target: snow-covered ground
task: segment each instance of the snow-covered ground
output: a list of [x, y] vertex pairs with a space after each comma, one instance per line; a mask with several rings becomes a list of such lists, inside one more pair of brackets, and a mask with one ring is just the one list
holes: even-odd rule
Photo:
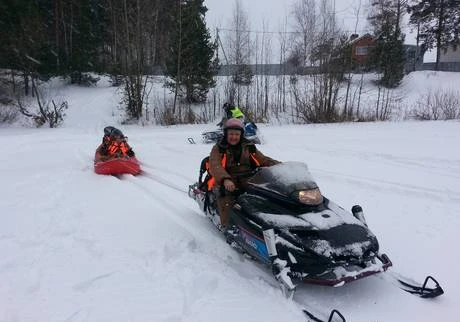
[[[395, 121], [414, 118], [413, 111], [417, 104], [426, 101], [428, 94], [435, 93], [446, 96], [460, 97], [460, 73], [448, 72], [419, 71], [407, 74], [398, 88], [388, 91], [376, 86], [377, 74], [350, 74], [351, 82], [347, 108], [362, 119], [374, 119], [376, 114], [382, 114], [382, 107], [388, 108], [388, 119]], [[58, 103], [66, 100], [70, 108], [66, 111], [65, 126], [98, 130], [105, 124], [124, 118], [124, 112], [120, 107], [123, 92], [122, 88], [111, 87], [108, 76], [92, 75], [101, 78], [96, 88], [66, 85], [65, 81], [55, 78], [48, 82], [41, 84], [42, 99], [46, 102], [54, 99]], [[275, 112], [280, 110], [283, 95], [280, 91], [283, 78], [276, 76], [256, 76], [250, 86], [240, 86], [240, 105], [242, 109], [260, 117], [262, 102], [260, 85], [267, 80], [267, 86], [269, 106], [269, 122], [279, 124], [303, 123], [302, 118], [298, 114], [295, 95], [306, 101], [310, 100], [313, 82], [310, 76], [299, 76], [296, 85], [289, 84], [289, 76], [284, 76], [286, 111], [282, 112]], [[149, 79], [147, 87], [148, 97], [140, 124], [160, 124], [161, 115], [165, 107], [173, 105], [174, 95], [165, 85], [166, 78], [162, 76], [154, 76]], [[192, 107], [196, 117], [202, 122], [214, 119], [220, 119], [222, 111], [220, 107], [228, 100], [227, 92], [232, 78], [226, 77], [217, 77], [217, 86], [209, 91], [207, 104], [199, 104]], [[344, 110], [347, 88], [347, 82], [342, 82], [337, 101], [337, 110]], [[38, 106], [34, 98], [24, 99], [30, 111], [38, 112]], [[12, 126], [29, 124], [33, 122], [18, 113], [17, 119]], [[4, 111], [14, 109], [10, 106], [0, 105], [0, 122]], [[6, 126], [1, 122], [0, 127]], [[294, 88], [298, 92], [294, 95]], [[236, 97], [234, 103], [238, 105]]]
[[154, 178], [126, 176], [123, 180], [94, 174], [92, 164], [94, 151], [101, 139], [103, 126], [114, 123], [115, 88], [72, 88], [65, 93], [71, 107], [64, 127], [59, 129], [0, 128], [0, 145], [3, 151], [0, 155], [0, 321], [10, 322], [55, 321], [83, 322], [212, 321], [306, 321], [299, 308], [306, 304], [324, 312], [337, 307], [351, 322], [456, 321], [460, 297], [458, 265], [460, 190], [460, 122], [440, 122], [371, 123], [305, 126], [261, 126], [266, 142], [260, 150], [276, 159], [306, 162], [324, 194], [347, 209], [358, 203], [363, 206], [369, 226], [379, 239], [381, 249], [391, 257], [395, 270], [420, 281], [429, 273], [438, 278], [447, 294], [433, 300], [424, 300], [407, 294], [375, 276], [337, 288], [301, 285], [292, 302], [284, 298], [267, 269], [247, 259], [231, 249], [186, 193], [187, 186], [196, 180], [199, 163], [212, 146], [188, 144], [186, 137], [193, 137], [198, 140], [202, 131], [212, 129], [212, 125], [168, 127], [122, 127], [147, 172]]

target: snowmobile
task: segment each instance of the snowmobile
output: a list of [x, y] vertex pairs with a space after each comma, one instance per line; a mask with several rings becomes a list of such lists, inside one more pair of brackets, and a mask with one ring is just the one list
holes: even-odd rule
[[[340, 286], [353, 281], [386, 271], [393, 265], [387, 254], [380, 253], [378, 240], [368, 227], [361, 207], [357, 205], [348, 212], [323, 195], [311, 175], [306, 164], [297, 162], [286, 162], [271, 167], [259, 168], [249, 180], [246, 190], [235, 197], [237, 201], [231, 211], [230, 227], [223, 232], [229, 244], [260, 262], [269, 266], [283, 289], [288, 293], [293, 293], [297, 284], [301, 282], [331, 286]], [[216, 203], [216, 192], [207, 190], [206, 180], [202, 179], [206, 172], [205, 159], [202, 164], [198, 182], [189, 187], [189, 196], [197, 202], [200, 207], [216, 226], [220, 228], [220, 221]], [[401, 288], [408, 292], [424, 297], [434, 297], [444, 293], [438, 282], [429, 276], [423, 285], [417, 284], [401, 277], [398, 281]], [[428, 281], [434, 281], [434, 287], [427, 287]]]
[[[245, 138], [254, 143], [255, 144], [261, 144], [261, 141], [259, 135], [259, 131], [256, 125], [252, 122], [245, 122], [245, 130], [244, 134]], [[224, 134], [222, 129], [221, 128], [214, 131], [204, 132], [202, 134], [202, 139], [203, 143], [207, 144], [214, 143], [218, 142], [223, 136]]]

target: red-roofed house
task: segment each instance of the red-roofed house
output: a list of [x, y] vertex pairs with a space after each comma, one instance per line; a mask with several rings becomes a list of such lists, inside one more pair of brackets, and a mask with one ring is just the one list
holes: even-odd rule
[[372, 35], [367, 33], [359, 37], [357, 35], [353, 35], [350, 43], [352, 47], [352, 57], [355, 62], [360, 65], [365, 65], [370, 57], [371, 49], [375, 44], [376, 37]]

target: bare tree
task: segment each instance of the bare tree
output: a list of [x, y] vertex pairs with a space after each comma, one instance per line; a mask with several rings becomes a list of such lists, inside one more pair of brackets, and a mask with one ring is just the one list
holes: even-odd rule
[[[308, 58], [311, 64], [315, 65], [318, 69], [317, 73], [307, 77], [302, 77], [303, 83], [298, 81], [298, 79], [291, 83], [292, 90], [295, 100], [297, 116], [304, 122], [334, 122], [339, 121], [338, 98], [338, 94], [345, 70], [344, 49], [347, 43], [346, 38], [342, 36], [335, 24], [335, 11], [331, 1], [327, 0], [321, 0], [312, 12], [308, 13], [315, 16], [316, 25], [311, 51]], [[298, 34], [303, 34], [300, 30]]]
[[288, 46], [287, 31], [287, 20], [285, 20], [284, 24], [278, 38], [279, 44], [279, 55], [280, 53], [279, 60], [280, 68], [279, 75], [277, 81], [277, 100], [276, 105], [275, 114], [278, 118], [279, 113], [286, 113], [286, 75], [287, 71], [286, 64], [287, 56], [286, 54]]
[[228, 99], [235, 102], [237, 104], [241, 104], [242, 100], [241, 93], [241, 85], [249, 85], [252, 80], [252, 73], [249, 68], [249, 64], [251, 59], [251, 41], [250, 36], [248, 14], [243, 8], [241, 0], [235, 0], [233, 10], [231, 25], [232, 32], [227, 39], [227, 52], [229, 56], [229, 60], [231, 64], [235, 65], [236, 70], [233, 76], [233, 83], [236, 85], [232, 85], [228, 94]]
[[[347, 79], [347, 86], [345, 98], [345, 104], [343, 112], [343, 117], [345, 120], [349, 120], [353, 119], [353, 112], [354, 96], [352, 102], [349, 102], [350, 89], [352, 82], [353, 76], [352, 71], [353, 65], [353, 61], [352, 46], [349, 46], [349, 49], [347, 49], [349, 56], [349, 64], [348, 68], [349, 68]], [[354, 8], [355, 20], [354, 34], [357, 35], [357, 30], [360, 18], [361, 11], [362, 7], [362, 0], [359, 1]], [[359, 97], [361, 94], [361, 89], [359, 92]], [[357, 100], [360, 101], [360, 96]], [[362, 87], [362, 80], [360, 83]], [[359, 107], [356, 109], [359, 110]]]
[[292, 10], [293, 24], [293, 28], [297, 33], [293, 34], [293, 47], [291, 50], [291, 63], [296, 66], [304, 66], [311, 65], [309, 58], [315, 42], [317, 33], [317, 5], [315, 0], [298, 0], [293, 6]]
[[31, 89], [36, 102], [37, 107], [33, 107], [32, 104], [25, 103], [19, 92], [16, 98], [16, 104], [21, 114], [32, 119], [37, 127], [40, 127], [47, 123], [50, 128], [58, 127], [64, 120], [65, 112], [68, 108], [68, 104], [67, 101], [59, 101], [57, 102], [53, 99], [48, 99], [43, 95], [36, 78], [37, 77], [31, 77]]
[[443, 120], [460, 119], [460, 91], [450, 90], [430, 90], [424, 94], [417, 100], [409, 113], [409, 117], [415, 118], [421, 120]]

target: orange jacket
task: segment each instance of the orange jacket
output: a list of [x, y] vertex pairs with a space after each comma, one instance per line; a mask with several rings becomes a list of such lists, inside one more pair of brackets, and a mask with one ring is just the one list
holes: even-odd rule
[[116, 141], [112, 141], [107, 144], [102, 144], [97, 148], [95, 157], [96, 161], [100, 160], [105, 161], [109, 159], [120, 157], [134, 157], [134, 153], [128, 143], [124, 141], [120, 142]]

